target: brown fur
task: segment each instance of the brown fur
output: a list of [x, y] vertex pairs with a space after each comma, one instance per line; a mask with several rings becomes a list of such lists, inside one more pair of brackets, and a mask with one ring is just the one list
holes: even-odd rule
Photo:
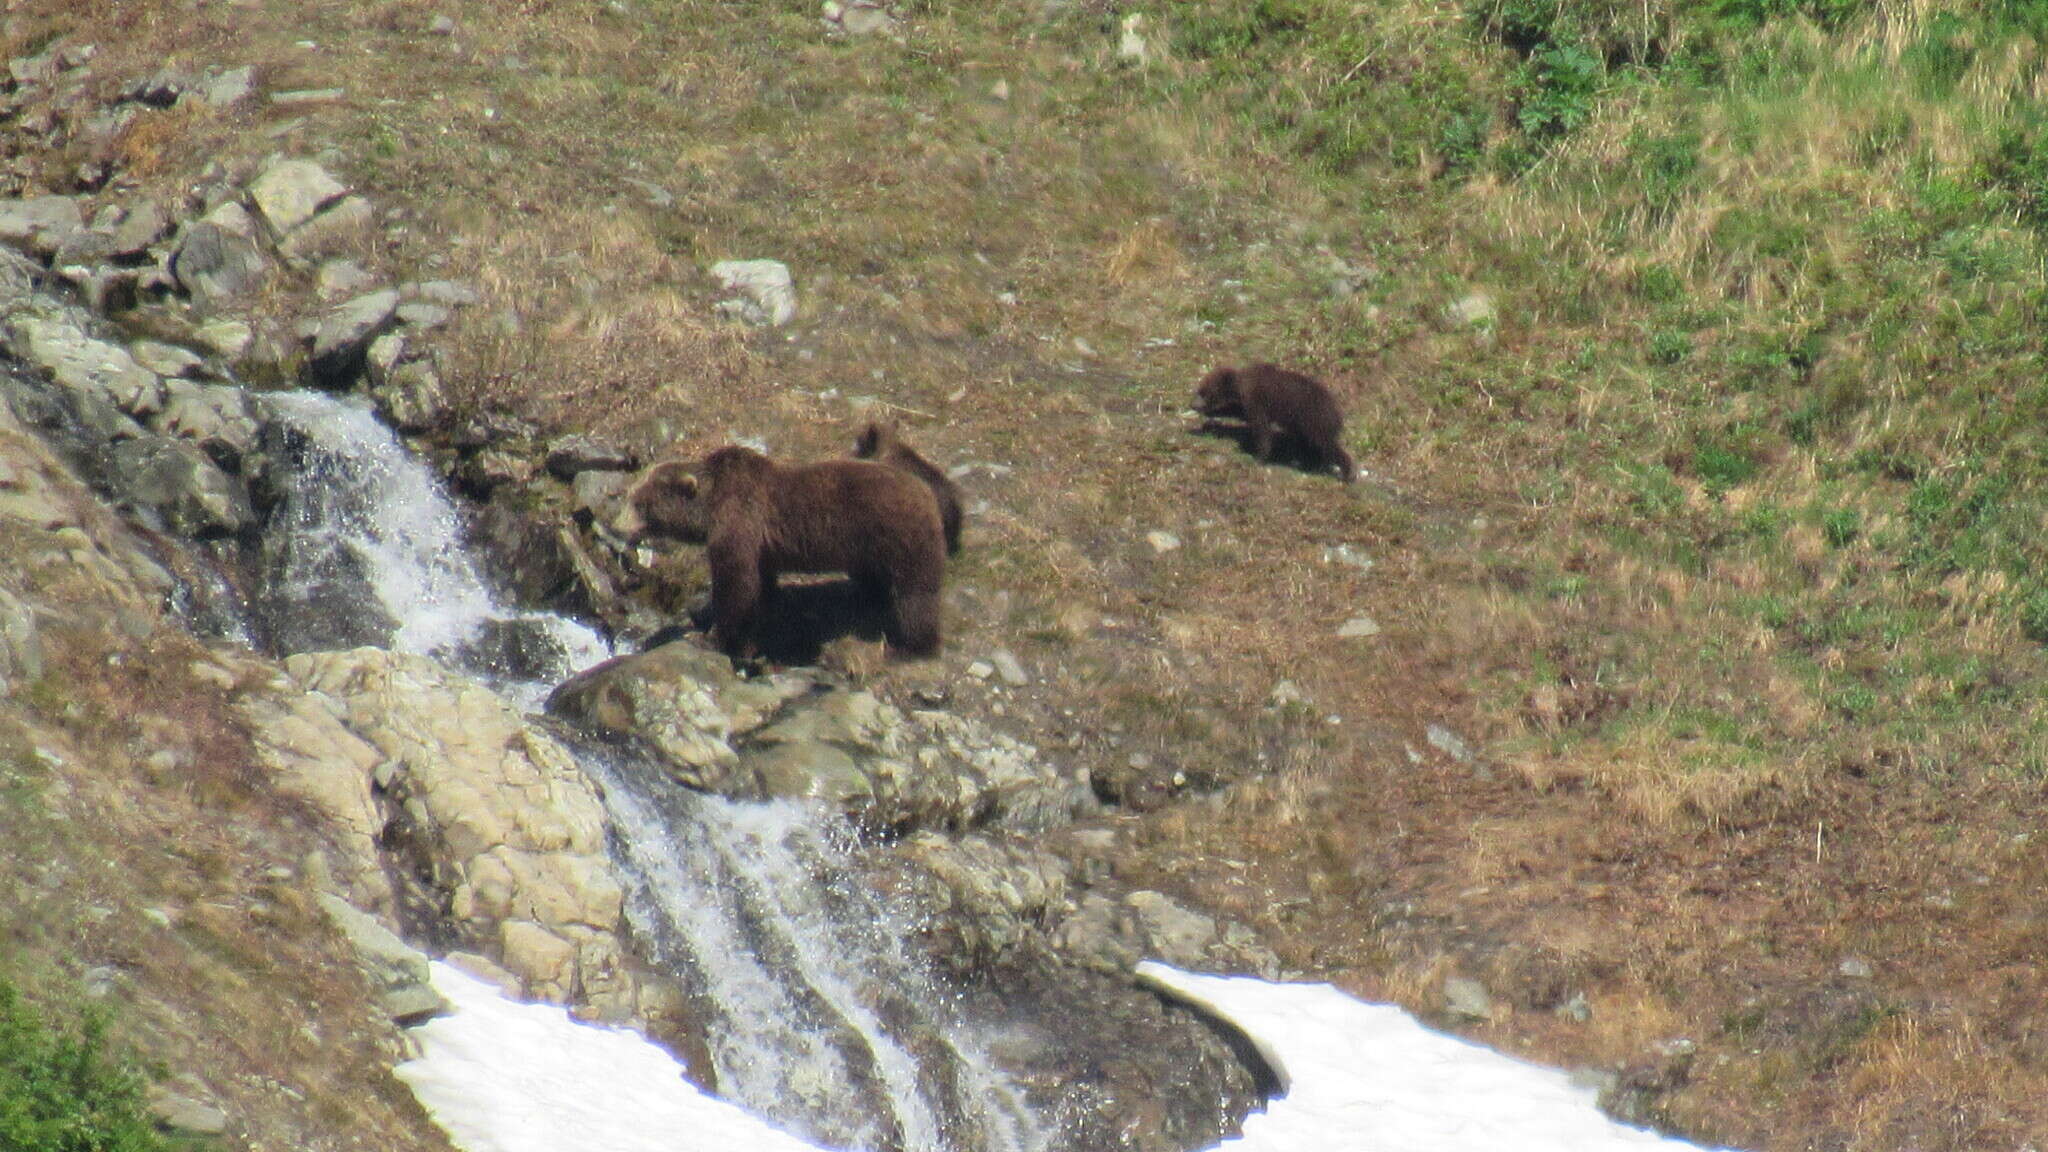
[[1309, 376], [1263, 362], [1244, 368], [1219, 367], [1210, 373], [1197, 388], [1196, 409], [1207, 417], [1242, 417], [1251, 429], [1253, 450], [1261, 461], [1271, 459], [1275, 429], [1298, 437], [1314, 453], [1323, 467], [1335, 465], [1346, 484], [1356, 480], [1356, 465], [1341, 444], [1343, 413], [1327, 387]]
[[747, 653], [763, 601], [772, 596], [780, 572], [842, 572], [889, 597], [894, 616], [890, 645], [912, 655], [931, 655], [940, 647], [940, 595], [945, 556], [942, 524], [937, 504], [927, 487], [902, 471], [867, 461], [839, 460], [785, 467], [750, 449], [728, 445], [693, 465], [675, 461], [653, 466], [632, 487], [616, 528], [631, 540], [657, 534], [706, 544], [712, 582], [713, 637], [721, 649], [736, 657]]
[[896, 422], [868, 421], [856, 441], [853, 456], [859, 459], [875, 460], [915, 476], [928, 486], [939, 504], [948, 554], [959, 552], [963, 517], [960, 494], [957, 486], [945, 473], [902, 440]]

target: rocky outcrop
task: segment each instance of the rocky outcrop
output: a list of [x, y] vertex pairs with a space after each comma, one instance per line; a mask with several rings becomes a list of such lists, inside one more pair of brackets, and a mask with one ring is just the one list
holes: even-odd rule
[[[602, 803], [567, 748], [485, 687], [421, 657], [359, 649], [290, 657], [285, 667], [292, 684], [329, 709], [359, 748], [314, 721], [310, 734], [342, 754], [327, 780], [298, 786], [355, 836], [355, 855], [379, 853], [398, 880], [393, 893], [399, 905], [431, 920], [416, 926], [430, 938], [445, 927], [459, 942], [488, 955], [520, 979], [532, 995], [585, 1006], [601, 1018], [632, 1017], [638, 998], [620, 941], [624, 892], [606, 853]], [[285, 709], [283, 724], [261, 709], [248, 713], [277, 759], [314, 772], [315, 749], [289, 725], [307, 715], [301, 705]], [[373, 798], [372, 834], [361, 838], [366, 792]]]
[[805, 798], [821, 800], [867, 826], [893, 829], [964, 828], [987, 825], [1026, 829], [1060, 825], [1094, 802], [1088, 792], [1038, 756], [1035, 749], [971, 720], [936, 711], [905, 711], [873, 695], [794, 672], [742, 679], [723, 656], [687, 643], [672, 643], [642, 654], [610, 661], [562, 685], [549, 699], [548, 710], [600, 736], [642, 744], [680, 782], [702, 790], [739, 798]]

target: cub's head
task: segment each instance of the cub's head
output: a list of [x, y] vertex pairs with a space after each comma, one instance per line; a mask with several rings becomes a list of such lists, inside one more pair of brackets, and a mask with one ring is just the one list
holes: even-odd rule
[[1240, 410], [1241, 400], [1235, 371], [1227, 367], [1219, 367], [1211, 372], [1202, 380], [1196, 392], [1195, 409], [1204, 416], [1236, 415]]
[[632, 543], [651, 537], [666, 537], [701, 543], [709, 533], [708, 490], [697, 468], [680, 460], [654, 464], [636, 481], [626, 495], [623, 508], [612, 524], [613, 532]]
[[898, 431], [895, 421], [868, 420], [856, 440], [853, 455], [860, 459], [877, 459], [887, 454], [897, 441]]

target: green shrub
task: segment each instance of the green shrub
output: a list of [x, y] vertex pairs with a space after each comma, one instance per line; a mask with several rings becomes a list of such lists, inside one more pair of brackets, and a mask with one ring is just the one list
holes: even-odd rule
[[1653, 334], [1649, 342], [1647, 357], [1652, 363], [1666, 365], [1678, 363], [1689, 355], [1692, 349], [1690, 337], [1684, 332], [1673, 329], [1661, 329]]
[[12, 1152], [161, 1152], [173, 1146], [156, 1133], [145, 1113], [142, 1076], [130, 1064], [110, 1050], [104, 1015], [89, 1012], [71, 1026], [50, 1027], [25, 1003], [11, 984], [0, 980], [0, 1147]]
[[1823, 516], [1822, 523], [1823, 536], [1830, 545], [1838, 548], [1847, 546], [1855, 541], [1861, 534], [1860, 516], [1856, 510], [1848, 508], [1830, 510]]
[[2036, 642], [2048, 644], [2048, 584], [2037, 587], [2022, 599], [2019, 609], [2019, 621], [2022, 633], [2027, 638]]

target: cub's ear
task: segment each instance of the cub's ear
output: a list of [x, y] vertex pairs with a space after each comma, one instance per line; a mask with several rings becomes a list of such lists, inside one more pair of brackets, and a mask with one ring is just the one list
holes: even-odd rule
[[698, 477], [693, 473], [685, 472], [676, 482], [678, 490], [687, 498], [693, 498], [698, 494], [699, 488]]
[[699, 481], [694, 471], [685, 463], [672, 461], [658, 466], [649, 477], [650, 482], [687, 498], [694, 498], [698, 491]]

